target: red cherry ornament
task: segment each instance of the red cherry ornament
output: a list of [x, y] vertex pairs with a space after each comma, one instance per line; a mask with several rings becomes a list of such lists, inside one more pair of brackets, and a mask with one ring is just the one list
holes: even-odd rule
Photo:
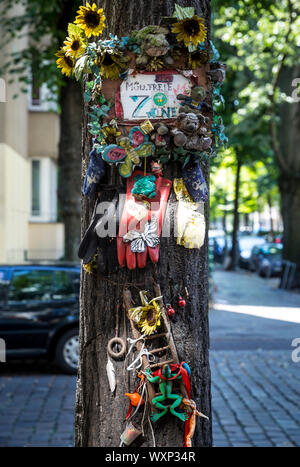
[[175, 312], [175, 310], [171, 307], [170, 303], [168, 306], [167, 304], [167, 312], [169, 317], [170, 317], [174, 316]]
[[178, 305], [180, 308], [184, 308], [186, 305], [186, 301], [180, 296], [179, 295]]

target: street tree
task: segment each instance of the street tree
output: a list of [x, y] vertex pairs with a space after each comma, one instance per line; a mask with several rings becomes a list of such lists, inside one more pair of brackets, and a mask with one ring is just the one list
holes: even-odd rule
[[[300, 195], [299, 188], [299, 165], [300, 161], [299, 144], [299, 127], [300, 123], [299, 112], [299, 58], [300, 54], [299, 43], [299, 2], [292, 0], [255, 2], [251, 0], [235, 2], [230, 0], [223, 2], [213, 2], [218, 12], [215, 19], [215, 33], [219, 39], [219, 48], [228, 56], [228, 66], [236, 78], [231, 86], [231, 100], [237, 105], [231, 116], [231, 122], [239, 127], [242, 160], [246, 151], [242, 142], [251, 132], [251, 127], [256, 126], [263, 146], [268, 153], [271, 149], [278, 170], [278, 180], [281, 198], [281, 208], [284, 227], [284, 258], [294, 262], [300, 267], [300, 245], [298, 240]], [[264, 149], [259, 144], [256, 149]], [[226, 88], [223, 93], [226, 97]]]
[[[207, 235], [202, 249], [186, 249], [177, 245], [172, 226], [171, 235], [161, 238], [160, 257], [158, 264], [148, 262], [145, 269], [114, 268], [113, 261], [116, 246], [114, 242], [103, 249], [104, 256], [108, 256], [108, 272], [82, 273], [80, 309], [80, 351], [76, 411], [76, 446], [119, 446], [120, 436], [124, 429], [124, 420], [127, 410], [124, 394], [129, 384], [132, 392], [135, 379], [124, 370], [124, 361], [114, 361], [116, 388], [113, 395], [109, 388], [106, 369], [108, 341], [116, 334], [116, 325], [119, 336], [132, 336], [128, 321], [121, 320], [123, 295], [124, 290], [130, 289], [133, 295], [136, 307], [139, 303], [138, 290], [147, 290], [152, 297], [156, 297], [154, 283], [159, 284], [166, 303], [171, 303], [176, 310], [172, 325], [172, 332], [180, 361], [187, 361], [191, 369], [192, 396], [198, 408], [211, 419], [211, 402], [209, 354], [208, 299], [208, 252]], [[141, 0], [137, 3], [133, 0], [97, 0], [97, 6], [103, 8], [107, 23], [109, 33], [120, 38], [128, 36], [134, 31], [150, 25], [158, 25], [164, 16], [169, 17], [173, 15], [175, 4], [174, 0]], [[183, 446], [184, 424], [171, 416], [155, 424], [154, 431], [157, 446]], [[83, 177], [90, 160], [89, 155], [92, 145], [92, 139], [89, 133], [90, 111], [89, 105], [86, 101], [83, 122]], [[183, 7], [193, 7], [196, 14], [204, 18], [209, 38], [210, 18], [210, 2], [206, 0], [180, 0], [179, 5]], [[211, 421], [198, 419], [194, 439], [195, 446], [210, 446], [212, 442]], [[82, 233], [85, 233], [90, 223], [96, 197], [84, 197], [82, 204]], [[109, 173], [109, 185], [115, 187], [116, 191], [124, 192], [124, 185], [117, 171], [113, 167]], [[171, 207], [176, 205], [175, 194], [171, 191], [165, 218], [174, 226], [174, 214]], [[169, 163], [164, 170], [164, 177], [173, 178], [181, 175], [177, 163]], [[99, 195], [101, 201], [111, 201], [114, 195], [109, 186], [103, 185]], [[145, 423], [145, 437], [137, 441], [144, 446], [152, 446], [153, 442], [149, 425]], [[184, 310], [176, 305], [181, 295], [185, 296], [186, 304]], [[203, 174], [208, 178], [208, 162], [203, 162]], [[206, 207], [206, 221], [209, 215]]]

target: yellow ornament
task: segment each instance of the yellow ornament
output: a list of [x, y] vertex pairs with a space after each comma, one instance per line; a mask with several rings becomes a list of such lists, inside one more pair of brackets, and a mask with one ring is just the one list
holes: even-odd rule
[[140, 124], [140, 127], [144, 134], [148, 134], [155, 130], [152, 124], [149, 119], [147, 120], [146, 120]]
[[177, 214], [177, 244], [189, 249], [195, 248], [200, 249], [204, 242], [206, 229], [205, 218], [203, 213], [199, 212], [199, 208], [202, 203], [197, 203], [192, 200], [184, 184], [183, 179], [174, 179], [173, 185], [177, 200], [179, 200]]

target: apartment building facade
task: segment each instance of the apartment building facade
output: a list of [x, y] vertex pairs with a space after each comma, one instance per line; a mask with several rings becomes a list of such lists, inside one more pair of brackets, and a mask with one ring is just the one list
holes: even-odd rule
[[[10, 76], [3, 76], [0, 81], [0, 263], [18, 263], [26, 261], [45, 260], [53, 260], [62, 258], [64, 253], [64, 225], [57, 221], [57, 167], [59, 132], [59, 117], [53, 106], [46, 99], [47, 88], [43, 87], [37, 92], [22, 93], [20, 84], [17, 80], [10, 84]], [[0, 50], [0, 62], [4, 61], [7, 54], [20, 48], [26, 46], [26, 38], [10, 42]]]

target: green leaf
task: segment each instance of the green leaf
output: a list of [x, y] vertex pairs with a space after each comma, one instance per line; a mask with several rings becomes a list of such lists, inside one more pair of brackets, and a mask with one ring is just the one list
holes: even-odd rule
[[173, 14], [173, 17], [177, 18], [179, 20], [184, 20], [182, 19], [190, 18], [194, 16], [194, 11], [195, 11], [193, 7], [182, 7], [177, 4], [175, 4], [175, 10]]
[[188, 51], [191, 53], [193, 53], [198, 50], [198, 47], [192, 43], [189, 43], [188, 47]]
[[187, 165], [190, 160], [191, 156], [191, 154], [188, 154], [188, 155], [185, 159], [183, 163], [183, 167], [182, 165], [183, 168]]
[[84, 91], [83, 98], [84, 96], [84, 101], [88, 103], [89, 101], [90, 103], [91, 97], [91, 96], [90, 92], [86, 91], [85, 93]]
[[93, 80], [91, 81], [86, 82], [86, 86], [89, 91], [93, 91], [92, 90], [94, 86], [94, 82]]
[[82, 76], [84, 72], [88, 72], [87, 65], [88, 65], [89, 57], [86, 55], [85, 55], [78, 59], [76, 63], [74, 72], [76, 80], [79, 81]]
[[170, 155], [166, 155], [162, 156], [158, 159], [160, 160], [162, 164], [166, 164], [170, 159]]
[[68, 35], [80, 35], [84, 43], [87, 45], [88, 42], [84, 32], [79, 26], [73, 23], [69, 23], [68, 26]]

